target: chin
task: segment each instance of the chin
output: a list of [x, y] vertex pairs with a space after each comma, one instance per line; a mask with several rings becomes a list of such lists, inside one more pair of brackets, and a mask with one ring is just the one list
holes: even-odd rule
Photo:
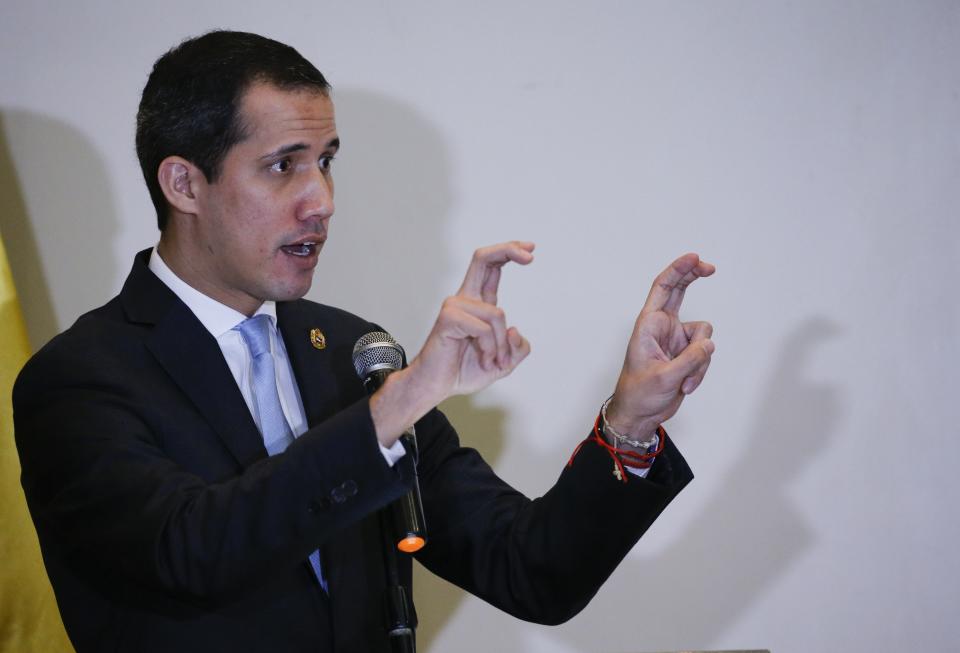
[[309, 291], [312, 286], [312, 277], [309, 283], [287, 285], [281, 288], [274, 288], [275, 292], [271, 293], [271, 299], [278, 302], [287, 301], [294, 301], [303, 298]]

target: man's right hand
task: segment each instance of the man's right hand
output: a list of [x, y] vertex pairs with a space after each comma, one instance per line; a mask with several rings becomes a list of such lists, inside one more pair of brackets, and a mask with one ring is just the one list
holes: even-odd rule
[[401, 434], [428, 411], [450, 396], [473, 393], [508, 375], [530, 353], [530, 345], [515, 327], [507, 327], [504, 311], [496, 305], [502, 267], [510, 261], [527, 266], [533, 259], [534, 243], [512, 241], [479, 249], [475, 253], [459, 291], [444, 301], [437, 319], [422, 349], [406, 368], [391, 375], [381, 389], [371, 397], [370, 407], [379, 442], [388, 448]]

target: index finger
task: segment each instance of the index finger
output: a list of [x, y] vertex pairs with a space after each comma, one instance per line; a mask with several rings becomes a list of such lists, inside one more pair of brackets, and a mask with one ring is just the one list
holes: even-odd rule
[[715, 271], [715, 266], [700, 259], [696, 253], [686, 253], [674, 261], [655, 278], [641, 313], [646, 313], [661, 310], [672, 315], [677, 315], [686, 289], [692, 282], [698, 278], [712, 275]]
[[526, 241], [512, 241], [477, 249], [474, 254], [458, 294], [496, 305], [497, 301], [497, 293], [500, 276], [500, 269], [507, 263], [512, 261], [522, 265], [529, 264], [533, 259], [534, 243]]

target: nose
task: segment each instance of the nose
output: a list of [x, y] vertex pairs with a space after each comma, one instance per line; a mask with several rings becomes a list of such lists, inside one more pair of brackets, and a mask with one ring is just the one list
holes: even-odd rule
[[316, 168], [309, 176], [303, 189], [298, 216], [300, 220], [318, 219], [325, 220], [330, 218], [333, 214], [335, 209], [333, 195], [333, 179], [329, 173]]

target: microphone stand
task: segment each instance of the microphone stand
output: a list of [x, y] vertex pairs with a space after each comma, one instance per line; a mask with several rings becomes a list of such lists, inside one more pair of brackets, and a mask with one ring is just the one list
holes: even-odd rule
[[[379, 516], [386, 581], [386, 608], [387, 632], [393, 653], [416, 653], [416, 622], [413, 611], [412, 598], [400, 581], [398, 560], [399, 552], [397, 532], [402, 531], [405, 537], [408, 531], [403, 525], [401, 501], [419, 501], [419, 494], [410, 493], [380, 511]], [[406, 450], [413, 458], [414, 482], [418, 484], [417, 475], [418, 451], [413, 428], [402, 436]], [[421, 522], [416, 527], [422, 527]]]
[[[413, 464], [413, 481], [411, 490], [399, 499], [379, 511], [379, 518], [386, 583], [385, 607], [388, 637], [393, 653], [416, 653], [415, 637], [416, 621], [413, 609], [412, 598], [400, 580], [398, 557], [398, 549], [408, 554], [419, 550], [427, 540], [417, 474], [417, 466], [419, 455], [414, 428], [412, 426], [400, 439]], [[357, 341], [353, 350], [353, 362], [367, 392], [372, 395], [384, 384], [388, 375], [403, 365], [403, 348], [388, 334], [379, 330], [365, 334]]]
[[385, 509], [379, 513], [383, 543], [382, 547], [387, 580], [386, 603], [387, 632], [393, 653], [416, 653], [415, 631], [416, 624], [413, 618], [412, 601], [405, 588], [400, 581], [398, 563], [398, 552], [393, 534], [392, 518], [389, 511]]

